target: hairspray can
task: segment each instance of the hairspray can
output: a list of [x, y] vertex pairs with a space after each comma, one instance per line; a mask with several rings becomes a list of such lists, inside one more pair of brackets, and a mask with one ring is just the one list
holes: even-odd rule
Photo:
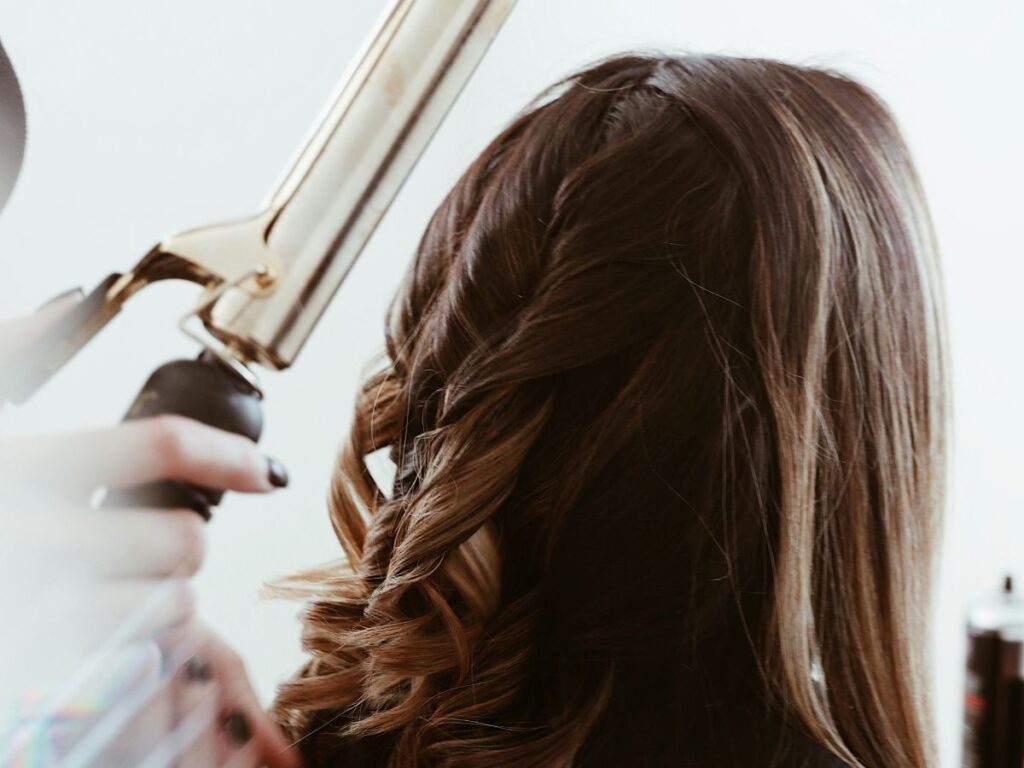
[[1014, 591], [1013, 577], [1007, 576], [1000, 593], [975, 605], [970, 611], [968, 621], [968, 645], [964, 705], [964, 735], [962, 768], [1022, 768], [1024, 764], [1024, 598]]

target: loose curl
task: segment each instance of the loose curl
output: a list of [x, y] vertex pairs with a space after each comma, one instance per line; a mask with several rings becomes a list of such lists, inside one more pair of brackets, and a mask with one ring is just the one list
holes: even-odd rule
[[[400, 766], [756, 765], [785, 760], [801, 739], [856, 766], [926, 766], [933, 760], [924, 652], [932, 557], [942, 503], [945, 385], [935, 247], [920, 187], [898, 130], [878, 96], [841, 74], [763, 59], [639, 54], [602, 60], [547, 89], [483, 151], [436, 210], [387, 320], [387, 361], [364, 383], [330, 489], [330, 516], [345, 558], [288, 580], [279, 591], [308, 599], [303, 638], [311, 660], [280, 691], [273, 711], [315, 762]], [[387, 449], [397, 471], [390, 490], [374, 481], [365, 457]]]

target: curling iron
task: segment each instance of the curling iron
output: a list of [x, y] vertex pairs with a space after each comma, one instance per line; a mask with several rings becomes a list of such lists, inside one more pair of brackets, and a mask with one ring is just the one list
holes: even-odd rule
[[[170, 362], [154, 372], [127, 413], [126, 419], [172, 412], [258, 439], [262, 426], [260, 383], [252, 367], [257, 365], [280, 371], [291, 366], [397, 193], [515, 4], [515, 0], [393, 0], [339, 87], [313, 134], [261, 211], [251, 218], [199, 228], [164, 238], [128, 272], [111, 274], [27, 354], [0, 374], [0, 398], [17, 403], [26, 400], [117, 314], [125, 302], [146, 286], [165, 279], [181, 279], [203, 285], [201, 297], [182, 322], [182, 328], [204, 348], [198, 359]], [[110, 495], [106, 503], [143, 503], [156, 506], [186, 506], [209, 518], [209, 508], [220, 502], [220, 492], [173, 483], [163, 483]]]

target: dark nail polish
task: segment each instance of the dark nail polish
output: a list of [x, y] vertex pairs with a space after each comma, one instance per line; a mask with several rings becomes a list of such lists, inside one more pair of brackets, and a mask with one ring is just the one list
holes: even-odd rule
[[288, 485], [289, 479], [287, 470], [284, 466], [278, 459], [271, 457], [267, 457], [268, 471], [268, 477], [271, 484], [275, 487], [282, 488]]
[[210, 665], [198, 656], [192, 656], [185, 665], [185, 672], [187, 680], [191, 682], [204, 682], [210, 680], [212, 676], [211, 673]]
[[71, 296], [76, 295], [80, 298], [83, 298], [85, 294], [81, 287], [76, 287], [60, 293], [44, 302], [37, 307], [36, 311], [40, 311], [50, 306], [57, 304], [70, 298]]
[[231, 740], [238, 745], [242, 745], [248, 742], [251, 737], [251, 731], [247, 720], [244, 714], [240, 710], [236, 710], [224, 716], [222, 720], [221, 727]]

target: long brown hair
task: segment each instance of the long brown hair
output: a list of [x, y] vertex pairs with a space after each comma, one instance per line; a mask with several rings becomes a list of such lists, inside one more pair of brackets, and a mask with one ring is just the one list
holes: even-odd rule
[[[391, 766], [752, 765], [784, 760], [791, 735], [815, 743], [853, 766], [932, 766], [926, 627], [937, 530], [943, 505], [946, 389], [942, 296], [934, 238], [918, 177], [895, 121], [877, 94], [841, 73], [762, 59], [707, 55], [635, 54], [606, 59], [571, 75], [541, 94], [473, 162], [434, 214], [386, 322], [387, 360], [364, 384], [333, 480], [329, 512], [346, 557], [291, 579], [281, 591], [308, 597], [303, 639], [311, 660], [280, 690], [274, 711], [296, 738], [331, 735], [337, 748], [374, 739]], [[385, 448], [398, 469], [392, 488], [377, 486], [365, 457]]]

